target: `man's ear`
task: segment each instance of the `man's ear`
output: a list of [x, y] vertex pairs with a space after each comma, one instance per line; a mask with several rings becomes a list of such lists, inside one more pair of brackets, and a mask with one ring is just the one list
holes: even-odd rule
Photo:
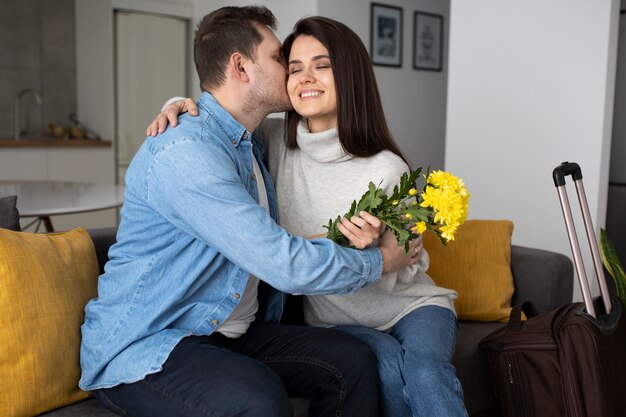
[[244, 82], [249, 81], [249, 76], [246, 71], [246, 66], [249, 62], [244, 56], [239, 53], [235, 53], [230, 56], [229, 65], [230, 71], [234, 78]]

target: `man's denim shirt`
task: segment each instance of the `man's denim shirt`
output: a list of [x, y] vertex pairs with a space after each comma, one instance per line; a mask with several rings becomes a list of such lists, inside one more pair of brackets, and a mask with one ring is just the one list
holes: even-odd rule
[[[382, 258], [379, 249], [356, 250], [339, 247], [327, 239], [308, 240], [291, 235], [276, 224], [276, 196], [270, 177], [263, 163], [261, 144], [208, 93], [203, 93], [198, 101], [199, 117], [182, 116], [178, 126], [144, 142], [127, 170], [125, 199], [116, 243], [109, 251], [110, 260], [98, 282], [98, 297], [87, 303], [82, 331], [80, 388], [87, 390], [110, 387], [123, 383], [132, 383], [160, 370], [172, 350], [181, 339], [190, 335], [210, 335], [231, 313], [240, 300], [250, 273], [278, 290], [286, 292], [314, 294], [351, 292], [379, 278], [382, 271]], [[273, 289], [261, 304], [256, 318], [278, 323], [283, 308], [284, 294]], [[259, 204], [251, 156], [252, 141], [255, 157], [263, 172], [270, 207], [271, 217]]]

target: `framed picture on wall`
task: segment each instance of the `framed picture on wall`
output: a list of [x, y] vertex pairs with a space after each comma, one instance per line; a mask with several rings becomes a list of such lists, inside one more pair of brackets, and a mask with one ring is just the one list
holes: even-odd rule
[[413, 67], [420, 70], [441, 71], [443, 63], [443, 16], [435, 14], [420, 12], [414, 12], [414, 40]]
[[402, 63], [402, 8], [374, 3], [371, 4], [370, 41], [370, 52], [373, 64], [377, 65], [397, 67], [401, 67]]

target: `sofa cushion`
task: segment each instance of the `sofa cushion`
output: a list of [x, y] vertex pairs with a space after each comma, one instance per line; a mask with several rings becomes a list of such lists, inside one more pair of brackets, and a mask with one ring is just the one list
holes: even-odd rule
[[486, 336], [505, 325], [501, 323], [467, 322], [459, 322], [456, 347], [453, 359], [453, 364], [456, 368], [457, 374], [463, 388], [464, 399], [467, 410], [470, 415], [493, 406], [495, 401], [490, 380], [489, 370], [485, 353], [479, 346], [479, 342]]
[[40, 415], [37, 417], [120, 417], [120, 415], [109, 410], [100, 404], [94, 397], [72, 404]]
[[77, 385], [80, 375], [79, 359], [80, 339], [80, 329], [83, 319], [83, 309], [88, 300], [96, 295], [98, 268], [95, 251], [91, 238], [85, 229], [80, 228], [65, 233], [43, 234], [0, 230], [0, 324], [0, 415], [4, 417], [32, 416], [86, 398], [89, 394], [80, 390]]
[[[48, 412], [39, 415], [38, 417], [120, 417], [119, 414], [109, 410], [102, 405], [94, 398], [91, 398], [86, 400]], [[307, 417], [309, 414], [309, 400], [304, 398], [291, 398], [290, 400], [293, 411], [293, 417]]]
[[12, 196], [2, 197], [0, 199], [0, 228], [16, 231], [20, 231], [21, 229], [19, 219], [19, 213], [16, 207], [17, 196], [13, 195]]
[[505, 321], [509, 319], [511, 300], [514, 290], [514, 284], [511, 269], [511, 237], [513, 229], [513, 222], [506, 220], [469, 220], [460, 227], [454, 240], [444, 246], [433, 233], [424, 233], [424, 245], [430, 256], [429, 274], [439, 286], [454, 289], [459, 293], [455, 306], [459, 319], [471, 321]]

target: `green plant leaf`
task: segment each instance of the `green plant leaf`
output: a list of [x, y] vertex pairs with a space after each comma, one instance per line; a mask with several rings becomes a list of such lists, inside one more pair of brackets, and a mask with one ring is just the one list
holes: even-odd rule
[[601, 228], [600, 245], [600, 249], [602, 261], [606, 269], [612, 277], [616, 285], [618, 296], [624, 305], [626, 305], [626, 274], [619, 258], [605, 230]]

